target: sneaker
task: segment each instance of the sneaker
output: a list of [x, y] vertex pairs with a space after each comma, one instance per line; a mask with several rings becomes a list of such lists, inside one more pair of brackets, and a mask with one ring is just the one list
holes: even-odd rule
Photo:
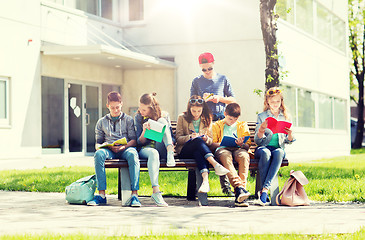
[[228, 188], [226, 188], [222, 189], [223, 194], [225, 194], [225, 195], [230, 197], [234, 197], [235, 195], [231, 190], [229, 186]]
[[209, 182], [203, 181], [198, 191], [198, 192], [202, 193], [206, 193], [210, 191], [210, 189]]
[[242, 202], [247, 199], [250, 195], [250, 194], [245, 188], [241, 187], [236, 187], [235, 190], [235, 202], [240, 202], [238, 203]]
[[155, 192], [157, 193], [153, 193], [151, 196], [152, 200], [153, 199], [157, 206], [163, 207], [167, 207], [168, 205], [164, 200], [162, 196], [161, 192]]
[[174, 167], [176, 165], [174, 156], [174, 152], [170, 151], [168, 151], [167, 154], [167, 167]]
[[262, 206], [268, 205], [270, 201], [269, 197], [268, 196], [267, 192], [262, 192], [260, 191], [256, 194], [258, 194], [258, 199], [256, 200], [256, 204]]
[[248, 207], [249, 205], [248, 201], [247, 200], [247, 199], [246, 199], [241, 202], [237, 202], [239, 201], [235, 200], [235, 206], [242, 207]]
[[87, 201], [87, 205], [92, 206], [105, 205], [107, 202], [106, 198], [107, 197], [103, 198], [99, 195], [95, 195], [97, 196], [94, 196], [94, 198], [88, 202]]
[[139, 200], [137, 195], [132, 195], [130, 201], [130, 206], [133, 207], [141, 207], [141, 204]]
[[230, 172], [230, 171], [221, 165], [222, 164], [217, 163], [215, 167], [214, 167], [216, 175], [221, 176], [225, 175]]

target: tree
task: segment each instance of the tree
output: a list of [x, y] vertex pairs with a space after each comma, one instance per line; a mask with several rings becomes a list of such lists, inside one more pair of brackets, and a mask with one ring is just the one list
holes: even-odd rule
[[349, 24], [349, 43], [351, 51], [352, 57], [350, 76], [351, 86], [355, 87], [354, 80], [355, 78], [357, 80], [358, 98], [351, 96], [351, 98], [357, 105], [357, 125], [355, 141], [352, 147], [355, 148], [361, 148], [362, 146], [364, 127], [364, 70], [365, 66], [364, 55], [365, 45], [364, 47], [365, 31], [365, 9], [363, 0], [348, 0], [349, 12], [348, 20]]
[[279, 68], [278, 55], [276, 34], [277, 28], [276, 20], [278, 16], [274, 14], [274, 8], [276, 4], [277, 0], [260, 0], [260, 17], [261, 27], [265, 49], [266, 59], [266, 63], [265, 76], [266, 80], [265, 85], [266, 90], [270, 88], [270, 87], [279, 86]]

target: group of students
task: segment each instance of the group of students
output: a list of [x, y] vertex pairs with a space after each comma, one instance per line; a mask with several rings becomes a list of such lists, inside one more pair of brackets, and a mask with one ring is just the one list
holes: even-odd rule
[[[132, 207], [140, 207], [141, 203], [138, 198], [140, 165], [139, 158], [147, 159], [147, 165], [153, 192], [151, 196], [157, 206], [168, 206], [161, 194], [158, 181], [160, 162], [160, 158], [166, 158], [168, 167], [175, 166], [174, 151], [178, 154], [180, 158], [194, 158], [204, 181], [197, 191], [205, 193], [210, 191], [208, 177], [210, 165], [214, 168], [215, 173], [219, 176], [227, 176], [234, 189], [235, 206], [248, 206], [247, 198], [251, 195], [246, 189], [250, 160], [250, 138], [245, 142], [245, 136], [250, 136], [250, 131], [246, 121], [237, 121], [241, 114], [241, 109], [239, 104], [235, 102], [232, 90], [228, 81], [224, 75], [217, 74], [213, 69], [214, 61], [213, 55], [209, 53], [204, 53], [199, 56], [199, 65], [204, 73], [192, 81], [191, 96], [188, 101], [186, 111], [178, 116], [175, 136], [173, 135], [168, 113], [161, 110], [155, 93], [141, 95], [138, 111], [134, 118], [122, 112], [122, 98], [118, 92], [109, 92], [107, 99], [107, 107], [110, 113], [99, 119], [95, 127], [96, 137], [96, 150], [94, 158], [99, 193], [87, 205], [99, 205], [107, 203], [105, 194], [106, 186], [105, 159], [122, 158], [128, 162], [132, 194], [126, 204]], [[269, 201], [268, 192], [271, 182], [277, 173], [285, 156], [285, 144], [289, 144], [295, 141], [291, 129], [285, 128], [286, 133], [273, 133], [268, 127], [267, 117], [272, 117], [280, 121], [289, 121], [281, 90], [275, 87], [267, 90], [265, 94], [264, 111], [258, 115], [254, 139], [258, 146], [255, 152], [255, 157], [259, 159], [259, 170], [262, 189], [258, 193], [258, 199], [254, 202], [264, 207]], [[144, 137], [146, 129], [150, 129], [149, 119], [155, 120], [167, 126], [163, 136], [162, 144]], [[232, 147], [220, 146], [223, 136], [235, 137], [237, 146]], [[101, 144], [113, 142], [125, 137], [128, 144], [104, 148], [100, 148]], [[233, 165], [233, 161], [238, 162], [238, 173]]]

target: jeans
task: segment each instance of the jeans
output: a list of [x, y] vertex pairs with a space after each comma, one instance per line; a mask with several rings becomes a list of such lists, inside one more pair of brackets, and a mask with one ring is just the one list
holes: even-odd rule
[[[247, 151], [247, 150], [239, 148], [222, 148], [218, 150], [217, 150], [215, 154], [225, 168], [226, 168], [230, 171], [227, 175], [231, 185], [235, 188], [237, 187], [241, 187], [246, 188], [247, 181], [250, 161], [250, 157]], [[239, 164], [238, 171], [238, 175], [233, 163], [233, 158]]]
[[283, 160], [285, 156], [285, 151], [281, 148], [277, 148], [269, 146], [259, 146], [255, 151], [255, 158], [259, 158], [259, 164], [258, 164], [260, 176], [260, 180], [262, 188], [270, 189], [268, 188], [271, 186], [272, 181], [278, 172], [280, 168], [282, 161]]
[[139, 152], [139, 157], [142, 159], [147, 159], [147, 163], [148, 171], [150, 178], [150, 182], [151, 180], [152, 187], [159, 186], [158, 179], [159, 175], [160, 159], [159, 151], [154, 148], [148, 147], [143, 147]]
[[168, 123], [166, 119], [165, 118], [161, 118], [157, 120], [159, 122], [165, 125], [166, 125], [165, 131], [163, 137], [162, 143], [156, 142], [155, 148], [148, 147], [144, 147], [139, 150], [139, 157], [145, 159], [147, 158], [147, 165], [151, 183], [152, 187], [159, 186], [158, 180], [159, 176], [160, 158], [166, 158], [167, 156], [166, 147], [169, 145], [173, 145], [171, 133], [170, 129], [168, 127]]
[[134, 147], [130, 147], [125, 150], [117, 153], [115, 153], [107, 148], [103, 148], [96, 151], [94, 155], [94, 161], [95, 169], [97, 180], [98, 190], [106, 190], [107, 184], [106, 184], [105, 161], [107, 159], [123, 159], [127, 160], [128, 164], [131, 183], [131, 191], [139, 190], [140, 165], [137, 151]]
[[201, 138], [197, 138], [185, 143], [179, 155], [180, 158], [194, 158], [197, 164], [197, 166], [201, 173], [206, 172], [208, 172], [209, 167], [209, 163], [206, 159], [210, 156], [214, 156], [211, 152], [209, 148], [206, 144], [204, 140]]

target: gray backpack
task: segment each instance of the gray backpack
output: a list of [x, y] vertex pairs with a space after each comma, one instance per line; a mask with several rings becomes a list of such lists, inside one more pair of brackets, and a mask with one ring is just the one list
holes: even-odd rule
[[71, 204], [85, 204], [89, 201], [91, 201], [94, 197], [94, 193], [96, 189], [96, 175], [91, 175], [80, 179], [66, 187], [65, 191], [66, 195], [66, 201]]

